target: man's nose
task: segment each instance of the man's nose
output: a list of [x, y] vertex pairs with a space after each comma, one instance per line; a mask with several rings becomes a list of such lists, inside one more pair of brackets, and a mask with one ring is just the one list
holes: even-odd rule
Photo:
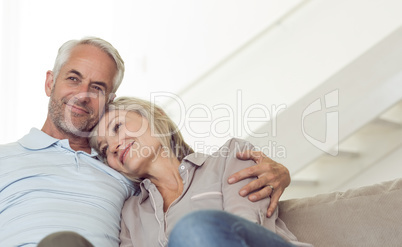
[[75, 97], [78, 100], [82, 102], [88, 102], [92, 99], [90, 98], [96, 98], [97, 96], [93, 94], [90, 90], [90, 86], [89, 85], [85, 83], [81, 83], [77, 88], [76, 94]]

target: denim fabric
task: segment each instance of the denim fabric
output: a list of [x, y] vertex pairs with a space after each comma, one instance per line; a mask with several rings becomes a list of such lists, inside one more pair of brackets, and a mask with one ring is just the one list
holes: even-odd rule
[[184, 218], [179, 221], [171, 233], [168, 245], [170, 247], [186, 247], [190, 246], [195, 247], [202, 247], [206, 246], [211, 247], [261, 247], [265, 246], [286, 247], [291, 247], [295, 246], [280, 237], [280, 236], [257, 224], [242, 218], [223, 211], [207, 210], [203, 210], [188, 214]]
[[66, 231], [67, 232], [60, 232], [54, 233], [41, 240], [37, 247], [89, 247], [94, 247], [90, 242], [80, 235], [74, 232], [70, 232]]

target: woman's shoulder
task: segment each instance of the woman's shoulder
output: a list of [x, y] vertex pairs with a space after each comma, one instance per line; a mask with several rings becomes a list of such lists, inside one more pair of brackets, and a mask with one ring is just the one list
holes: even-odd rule
[[225, 144], [221, 146], [221, 150], [223, 148], [229, 148], [230, 150], [234, 150], [237, 152], [253, 149], [254, 147], [251, 143], [246, 140], [238, 138], [230, 138]]
[[245, 140], [237, 138], [231, 138], [224, 144], [218, 149], [210, 155], [208, 161], [213, 160], [217, 158], [223, 158], [227, 159], [233, 157], [231, 158], [236, 158], [236, 153], [241, 152], [243, 152], [247, 150], [253, 150], [254, 146], [249, 142]]

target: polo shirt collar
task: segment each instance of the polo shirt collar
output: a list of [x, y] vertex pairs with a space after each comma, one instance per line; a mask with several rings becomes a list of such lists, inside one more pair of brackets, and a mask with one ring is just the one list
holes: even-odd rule
[[[73, 151], [69, 145], [69, 143], [68, 139], [66, 139], [60, 140], [50, 136], [42, 131], [36, 128], [32, 128], [28, 134], [21, 138], [18, 142], [25, 148], [33, 150], [38, 150], [42, 149], [47, 148], [56, 143], [59, 143], [60, 145]], [[98, 155], [98, 153], [93, 149], [91, 149], [91, 154], [88, 156], [93, 157], [94, 157]], [[86, 152], [82, 152], [85, 153], [86, 155]]]
[[[194, 165], [199, 167], [203, 165], [206, 160], [210, 155], [202, 153], [192, 153], [184, 158], [183, 161], [185, 161], [189, 162]], [[144, 202], [149, 196], [149, 194], [148, 190], [149, 190], [151, 186], [154, 186], [150, 180], [148, 179], [144, 179], [140, 184], [140, 189], [141, 191], [139, 195], [139, 202], [140, 204]]]
[[36, 128], [32, 128], [28, 134], [23, 137], [18, 141], [23, 147], [28, 149], [37, 150], [46, 148], [59, 141], [58, 139], [52, 137], [41, 131]]
[[149, 196], [149, 194], [148, 190], [152, 183], [151, 182], [149, 179], [144, 179], [140, 184], [140, 194], [138, 195], [139, 197], [139, 202], [140, 204], [144, 202]]
[[210, 155], [202, 153], [198, 153], [196, 152], [186, 156], [183, 160], [187, 161], [193, 164], [194, 165], [198, 166], [202, 166], [203, 164]]

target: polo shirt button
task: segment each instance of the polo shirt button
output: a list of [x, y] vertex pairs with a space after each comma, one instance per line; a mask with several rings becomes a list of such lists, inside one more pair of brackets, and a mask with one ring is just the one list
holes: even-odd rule
[[181, 168], [179, 169], [184, 170], [185, 168], [185, 166], [183, 165], [179, 167]]

